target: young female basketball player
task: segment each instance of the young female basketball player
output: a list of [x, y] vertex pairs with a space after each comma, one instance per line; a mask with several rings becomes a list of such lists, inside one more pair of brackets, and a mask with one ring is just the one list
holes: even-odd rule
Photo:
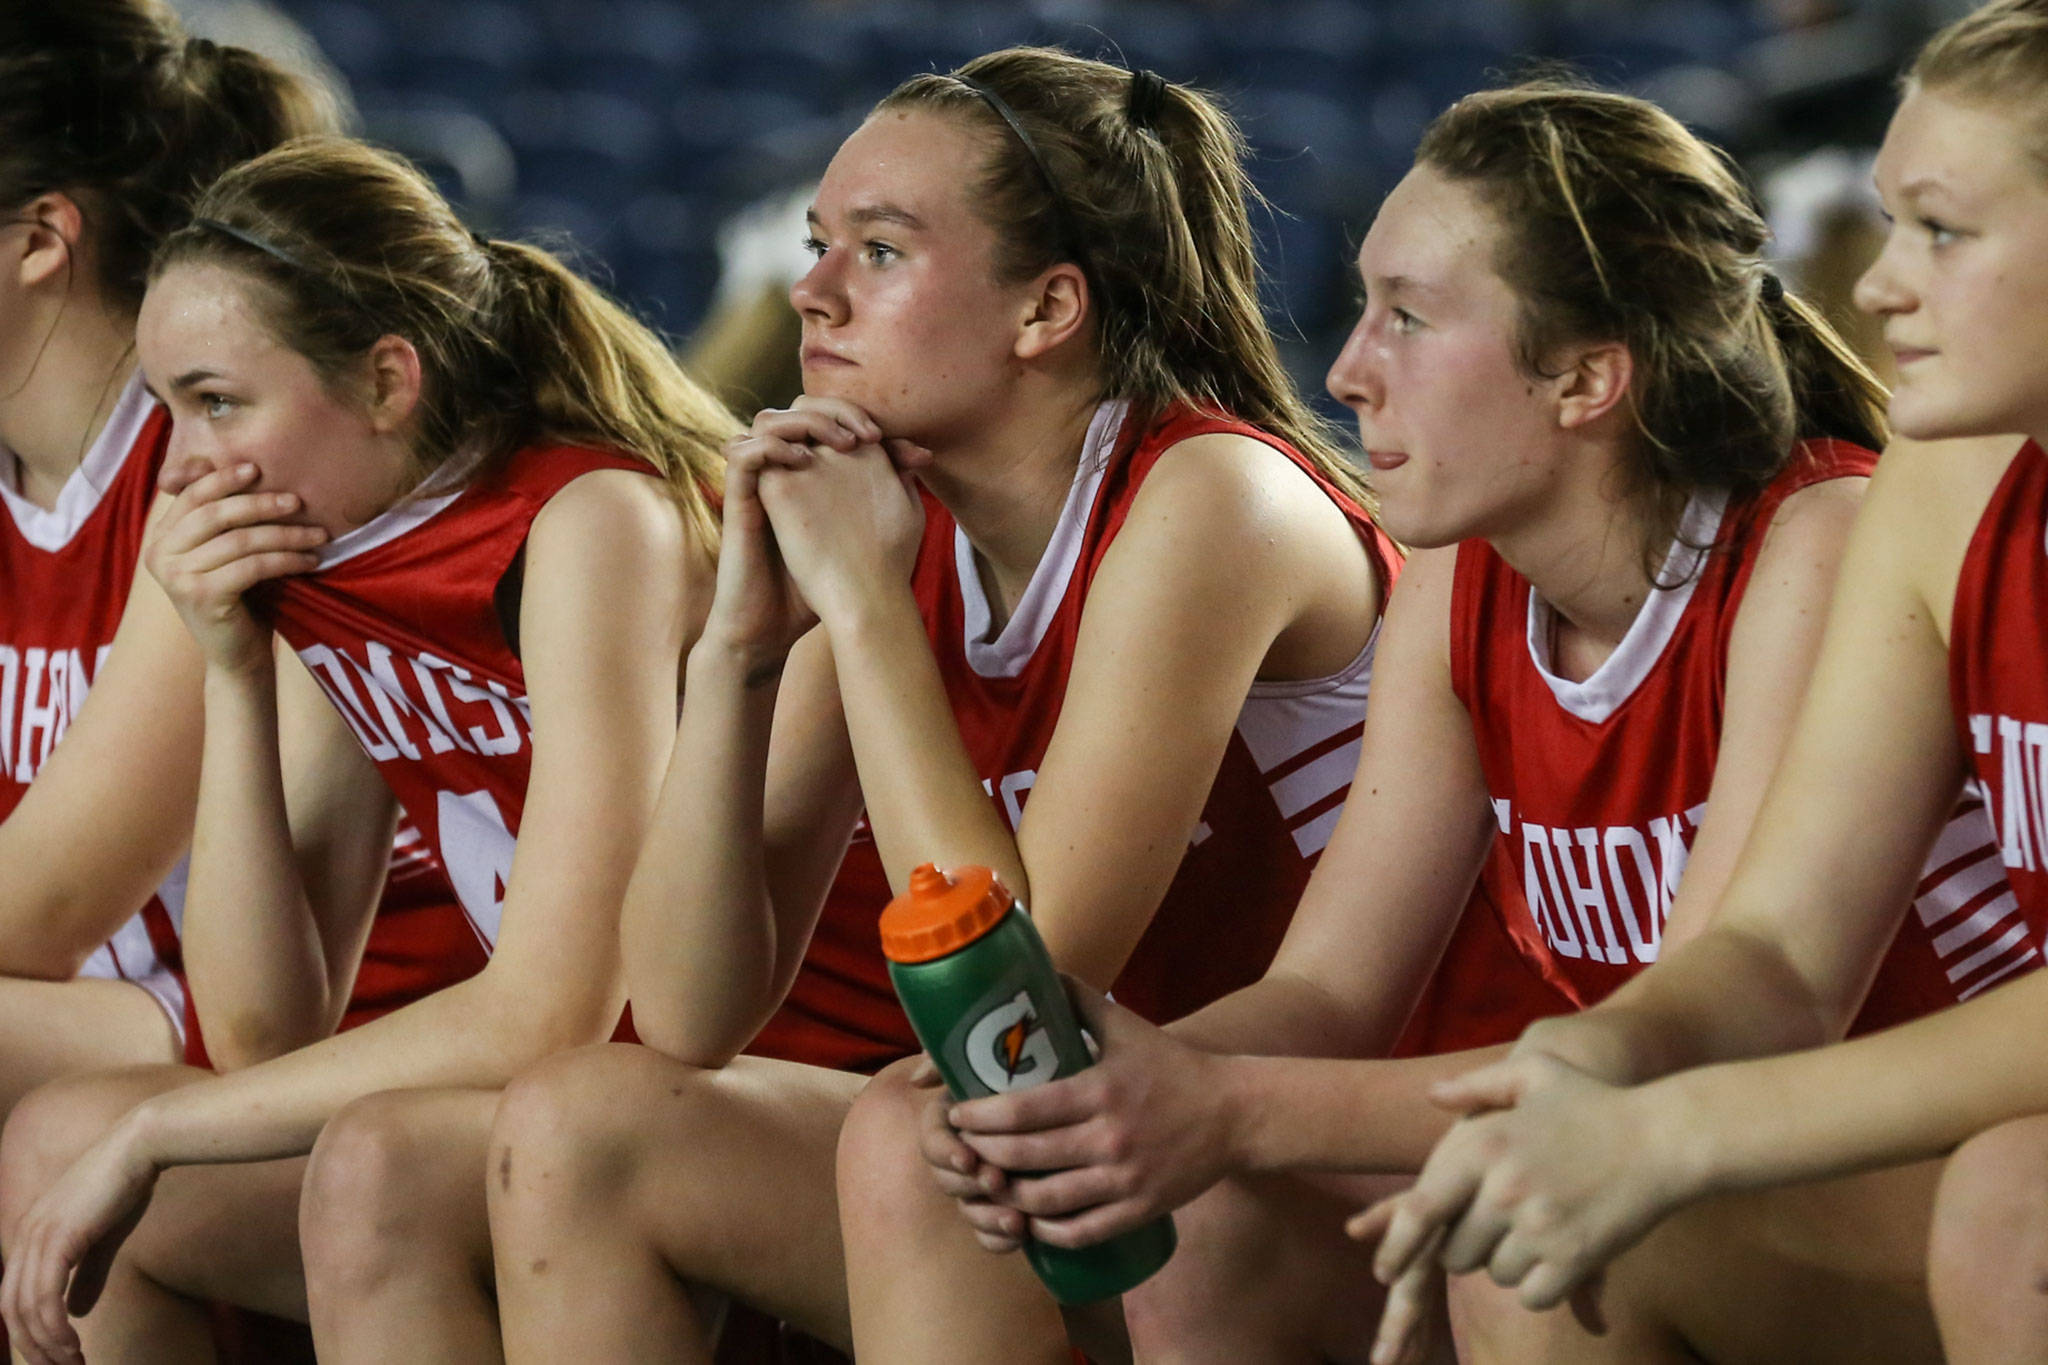
[[[17, 1110], [0, 1165], [0, 1206], [15, 1345], [31, 1360], [73, 1358], [80, 1343], [64, 1312], [69, 1292], [95, 1359], [202, 1360], [209, 1352], [196, 1297], [305, 1316], [296, 1229], [304, 1158], [335, 1113], [357, 1101], [391, 1115], [475, 1184], [497, 1085], [552, 1050], [605, 1036], [618, 1019], [616, 912], [672, 731], [681, 645], [709, 595], [716, 444], [735, 424], [677, 370], [660, 342], [542, 251], [473, 237], [423, 179], [391, 158], [343, 140], [308, 139], [247, 163], [218, 180], [158, 254], [138, 330], [142, 367], [175, 416], [172, 458], [211, 470], [184, 488], [154, 531], [148, 559], [206, 656], [206, 733], [192, 872], [194, 887], [235, 892], [278, 919], [302, 919], [306, 895], [284, 829], [270, 632], [286, 640], [334, 703], [311, 746], [324, 774], [357, 794], [359, 841], [387, 837], [394, 794], [444, 860], [466, 912], [496, 953], [480, 974], [346, 1034], [222, 1078], [160, 1068], [46, 1088]], [[345, 1137], [309, 1197], [331, 1199], [356, 1167]]]
[[[187, 216], [190, 196], [231, 163], [332, 121], [308, 91], [252, 53], [182, 38], [168, 12], [148, 0], [83, 0], [63, 7], [11, 7], [0, 24], [0, 504], [0, 962], [0, 1114], [30, 1088], [68, 1070], [178, 1059], [189, 1012], [208, 1025], [216, 1064], [239, 1065], [331, 1031], [350, 992], [347, 972], [309, 986], [287, 975], [243, 970], [261, 930], [234, 904], [204, 907], [181, 945], [184, 867], [199, 760], [200, 661], [162, 593], [135, 571], [170, 424], [136, 377], [132, 335], [149, 251]], [[391, 905], [408, 904], [402, 945], [387, 917], [360, 983], [374, 1008], [447, 961], [465, 965], [472, 952], [460, 937], [438, 942], [421, 928], [460, 929], [430, 858], [394, 865]], [[293, 826], [309, 859], [320, 857], [334, 804], [314, 783], [294, 791]], [[287, 706], [320, 705], [302, 674]], [[190, 1000], [180, 956], [203, 984]]]
[[[1975, 785], [1993, 815], [2011, 892], [1930, 928], [1982, 944], [1967, 962], [2038, 961], [2048, 895], [2040, 873], [2043, 559], [2048, 387], [2034, 358], [2048, 335], [2048, 186], [2040, 111], [2048, 65], [2048, 4], [1999, 0], [1937, 35], [1915, 64], [1876, 170], [1893, 226], [1883, 253], [1858, 288], [1901, 360], [1892, 416], [1907, 436], [1986, 439], [1888, 456], [1847, 552], [1838, 600], [1809, 700], [1751, 841], [1707, 933], [1594, 1012], [1529, 1032], [1511, 1061], [1443, 1089], [1441, 1102], [1470, 1113], [1437, 1148], [1413, 1194], [1375, 1210], [1359, 1231], [1386, 1229], [1379, 1266], [1390, 1277], [1437, 1259], [1455, 1271], [1483, 1267], [1533, 1308], [1556, 1303], [1605, 1268], [1606, 1336], [1592, 1337], [1553, 1313], [1548, 1359], [1936, 1360], [1919, 1261], [1935, 1182], [1932, 1163], [1761, 1193], [1742, 1193], [1939, 1155], [1996, 1122], [2048, 1109], [2048, 1081], [2034, 1057], [2048, 980], [2037, 973], [1903, 1029], [1815, 1050], [1848, 1016], [1958, 787]], [[2039, 1291], [2040, 1121], [1980, 1137], [1952, 1161], [1936, 1213], [1932, 1274], [1949, 1360], [2037, 1360], [2045, 1345]], [[1856, 1323], [1847, 1303], [1816, 1294], [1815, 1256], [1889, 1277], [1885, 1336]], [[1510, 1306], [1484, 1325], [1504, 1347], [1479, 1358], [1545, 1359], [1515, 1346]]]
[[[1541, 82], [1469, 96], [1434, 122], [1358, 254], [1367, 303], [1329, 385], [1358, 415], [1390, 529], [1419, 551], [1392, 606], [1352, 803], [1271, 973], [1164, 1036], [1108, 1010], [1104, 1063], [1084, 1078], [951, 1108], [929, 1107], [922, 1145], [987, 1246], [1011, 1248], [1027, 1233], [1059, 1245], [1085, 1245], [1187, 1202], [1177, 1260], [1123, 1304], [1140, 1352], [1180, 1360], [1363, 1358], [1372, 1334], [1360, 1259], [1336, 1246], [1343, 1187], [1299, 1171], [1414, 1171], [1448, 1120], [1425, 1102], [1426, 1081], [1471, 1066], [1472, 1057], [1358, 1063], [1389, 1048], [1476, 874], [1523, 960], [1573, 1006], [1596, 1001], [1699, 926], [1748, 831], [1805, 682], [1842, 543], [1883, 432], [1880, 390], [1825, 326], [1766, 272], [1763, 224], [1719, 155], [1641, 99]], [[911, 1107], [877, 1090], [871, 1143], [842, 1149], [842, 1190], [860, 1343], [891, 1359], [1015, 1359], [1018, 1323], [935, 1287], [964, 1253], [936, 1259], [905, 1237], [917, 1182], [864, 1174], [914, 1145]], [[1882, 1022], [1956, 999], [1926, 934], [1898, 941], [1864, 1022]], [[1452, 952], [1438, 1005], [1518, 990], [1517, 964]], [[1058, 1172], [1010, 1182], [999, 1169]]]
[[[826, 880], [863, 808], [890, 885], [920, 862], [990, 865], [1028, 906], [1058, 961], [1152, 1017], [1171, 1018], [1257, 976], [1344, 798], [1392, 551], [1357, 502], [1357, 484], [1288, 386], [1258, 309], [1240, 141], [1220, 109], [1188, 88], [1050, 50], [1008, 50], [901, 86], [838, 151], [812, 211], [816, 265], [791, 296], [804, 319], [805, 402], [763, 415], [730, 451], [725, 557], [710, 623], [691, 657], [685, 713], [660, 814], [628, 899], [627, 945], [644, 1048], [575, 1053], [522, 1078], [500, 1109], [488, 1179], [508, 1359], [706, 1358], [692, 1285], [722, 1290], [841, 1343], [849, 1330], [833, 1184], [834, 1140], [861, 1076], [734, 1056], [771, 1012], [802, 953]], [[890, 442], [924, 487], [922, 503], [884, 450]]]

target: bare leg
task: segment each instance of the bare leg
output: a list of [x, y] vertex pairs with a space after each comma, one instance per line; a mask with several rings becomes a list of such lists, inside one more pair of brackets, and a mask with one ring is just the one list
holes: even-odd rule
[[1977, 1136], [1954, 1152], [1943, 1173], [1937, 1196], [1929, 1257], [1930, 1290], [1951, 1365], [2016, 1365], [2048, 1359], [2048, 1115], [2007, 1123]]
[[500, 1092], [486, 1090], [385, 1091], [351, 1103], [326, 1124], [307, 1164], [299, 1221], [315, 1344], [322, 1362], [458, 1361], [487, 1362], [502, 1357], [492, 1287], [491, 1248], [483, 1185], [486, 1147]]
[[849, 1335], [831, 1169], [840, 1123], [863, 1077], [745, 1056], [716, 1072], [692, 1068], [645, 1047], [604, 1045], [559, 1055], [523, 1075], [506, 1091], [492, 1135], [487, 1180], [506, 1356], [509, 1361], [709, 1361], [709, 1336], [686, 1286], [707, 1286], [748, 1302], [818, 1337], [844, 1343]]
[[1568, 1362], [1572, 1365], [1643, 1365], [1703, 1361], [1718, 1365], [1937, 1365], [1941, 1360], [1923, 1270], [1938, 1165], [1922, 1164], [1704, 1202], [1671, 1218], [1609, 1269], [1600, 1304], [1610, 1330], [1598, 1337], [1583, 1330], [1568, 1311], [1532, 1315], [1477, 1275], [1458, 1282], [1451, 1299], [1461, 1358], [1472, 1365]]
[[[162, 1176], [145, 1217], [124, 1245], [98, 1305], [78, 1324], [87, 1358], [96, 1362], [205, 1362], [215, 1358], [203, 1300], [214, 1299], [282, 1317], [305, 1319], [305, 1305], [296, 1231], [298, 1190], [305, 1162], [297, 1159], [235, 1166], [178, 1168]], [[35, 1091], [16, 1106], [0, 1146], [0, 1245], [9, 1236], [16, 1221], [77, 1154], [134, 1104], [149, 1095], [208, 1078], [209, 1073], [181, 1067], [151, 1067], [62, 1080]]]
[[83, 978], [64, 983], [0, 977], [0, 1116], [32, 1089], [62, 1076], [121, 1067], [176, 1064], [182, 1055], [180, 1041], [161, 1005], [141, 987], [126, 982]]

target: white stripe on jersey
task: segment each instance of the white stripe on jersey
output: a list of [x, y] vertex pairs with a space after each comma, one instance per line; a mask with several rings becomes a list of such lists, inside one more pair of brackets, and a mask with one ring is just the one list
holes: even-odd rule
[[1236, 730], [1268, 784], [1280, 813], [1289, 820], [1293, 839], [1304, 858], [1321, 853], [1336, 825], [1341, 805], [1317, 812], [1316, 806], [1348, 788], [1354, 774], [1362, 740], [1354, 736], [1319, 753], [1315, 752], [1363, 724], [1379, 630], [1377, 624], [1365, 647], [1345, 669], [1324, 679], [1254, 683], [1238, 719]]
[[1959, 985], [1958, 1000], [1967, 999], [2040, 958], [2039, 946], [2030, 941], [2025, 921], [2011, 923], [2020, 908], [2007, 884], [1988, 813], [1974, 789], [1962, 797], [1930, 854], [1914, 905], [1920, 920], [1933, 933], [1931, 941], [1950, 981]]

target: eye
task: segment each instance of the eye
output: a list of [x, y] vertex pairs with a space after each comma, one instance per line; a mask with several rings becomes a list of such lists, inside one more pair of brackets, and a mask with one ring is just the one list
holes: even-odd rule
[[1948, 245], [1958, 239], [1961, 234], [1954, 229], [1937, 220], [1923, 216], [1917, 222], [1928, 235], [1931, 245], [1938, 248]]
[[869, 240], [863, 243], [863, 249], [872, 265], [886, 265], [891, 261], [900, 257], [900, 252], [893, 245], [877, 240]]
[[196, 397], [203, 414], [210, 419], [217, 420], [228, 415], [236, 405], [232, 400], [216, 393], [201, 393]]
[[822, 258], [827, 249], [827, 244], [820, 238], [813, 234], [808, 234], [803, 238], [802, 247], [815, 258]]
[[1422, 324], [1420, 319], [1405, 309], [1394, 307], [1389, 310], [1392, 318], [1392, 329], [1398, 334], [1407, 335], [1419, 330]]

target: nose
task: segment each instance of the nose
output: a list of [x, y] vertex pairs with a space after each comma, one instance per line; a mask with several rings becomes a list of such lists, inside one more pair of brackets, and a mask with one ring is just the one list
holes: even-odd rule
[[1853, 292], [1853, 301], [1858, 308], [1882, 319], [1911, 309], [1914, 299], [1900, 271], [1900, 233], [1895, 229], [1889, 233], [1879, 254], [1856, 283]]
[[827, 325], [836, 325], [844, 321], [848, 312], [840, 259], [844, 252], [828, 249], [814, 263], [810, 270], [791, 286], [790, 297], [793, 308], [807, 321], [814, 321]]
[[1356, 412], [1365, 412], [1379, 406], [1383, 395], [1382, 379], [1365, 317], [1360, 316], [1326, 375], [1326, 387], [1331, 396]]

